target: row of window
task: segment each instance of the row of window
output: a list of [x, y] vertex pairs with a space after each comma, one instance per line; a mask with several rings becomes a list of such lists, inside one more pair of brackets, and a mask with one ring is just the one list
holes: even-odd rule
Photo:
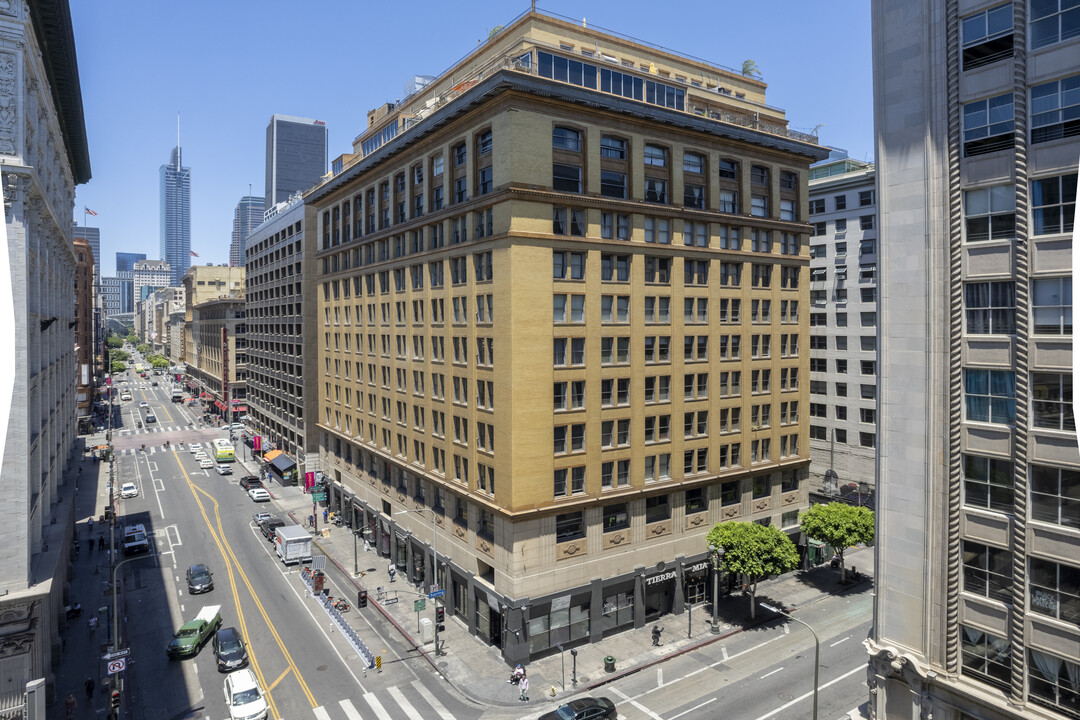
[[[858, 192], [858, 207], [871, 207], [875, 205], [876, 199], [876, 191], [873, 189]], [[809, 200], [809, 215], [821, 214], [826, 212], [826, 198], [813, 198]], [[833, 197], [833, 211], [842, 211], [847, 209], [847, 194], [838, 194]]]
[[[970, 422], [981, 422], [1010, 425], [1016, 422], [1016, 398], [1015, 375], [1012, 371], [998, 370], [966, 369], [964, 375], [965, 419]], [[1030, 416], [1031, 427], [1075, 432], [1075, 423], [1072, 404], [1072, 374], [1033, 372], [1030, 376], [1031, 393]]]
[[[1080, 135], [1080, 76], [1073, 76], [1031, 87], [1031, 122], [1030, 143], [1036, 144]], [[1015, 125], [1014, 93], [1004, 94], [967, 103], [963, 107], [963, 145], [965, 158], [1013, 147], [1015, 143], [1014, 129]]]
[[[968, 334], [984, 334], [1013, 335], [1016, 331], [1016, 300], [1015, 281], [991, 281], [964, 283], [965, 329]], [[1072, 279], [1067, 278], [1039, 278], [1032, 281], [1030, 298], [1032, 309], [1030, 331], [1037, 335], [1072, 335], [1071, 315], [1072, 311]]]
[[[710, 267], [718, 267], [717, 279], [721, 286], [736, 287], [741, 285], [743, 263], [738, 261], [713, 263], [709, 260], [689, 258], [683, 258], [683, 283], [689, 286], [705, 286], [709, 284]], [[750, 268], [751, 287], [762, 289], [771, 287], [773, 275], [778, 273], [781, 289], [798, 290], [800, 268], [796, 266], [746, 263]], [[553, 280], [585, 280], [587, 252], [555, 250], [553, 254]], [[649, 284], [670, 285], [676, 257], [644, 255], [643, 259], [644, 265], [644, 281]], [[601, 254], [602, 282], [629, 281], [630, 256], [611, 254]], [[626, 280], [615, 280], [616, 276]]]
[[[810, 429], [810, 439], [824, 441], [829, 440], [829, 428], [825, 426], [811, 424]], [[858, 434], [858, 442], [860, 447], [869, 448], [876, 448], [876, 433], [861, 431]], [[848, 444], [848, 433], [847, 429], [841, 428], [832, 428], [832, 441], [837, 444]]]
[[[972, 70], [1014, 56], [1014, 10], [1011, 2], [987, 9], [961, 19], [962, 29], [963, 70]], [[1048, 46], [1080, 36], [1080, 8], [1074, 0], [1029, 0], [1029, 37], [1031, 50]]]

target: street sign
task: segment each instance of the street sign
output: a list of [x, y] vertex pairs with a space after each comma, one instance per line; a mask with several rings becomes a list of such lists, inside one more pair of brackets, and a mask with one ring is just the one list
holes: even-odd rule
[[313, 502], [321, 502], [326, 500], [326, 491], [312, 491], [310, 494]]
[[445, 596], [445, 589], [441, 589], [434, 592], [429, 593], [428, 596], [429, 599], [433, 599]]
[[424, 611], [426, 607], [426, 599], [418, 599], [414, 601], [414, 611], [419, 612]]
[[436, 583], [430, 586], [429, 592], [437, 592], [440, 588], [440, 584]]
[[126, 659], [120, 658], [108, 662], [108, 671], [110, 674], [114, 674], [124, 671], [126, 664]]
[[130, 654], [130, 648], [123, 648], [106, 654], [101, 658], [104, 660], [111, 660], [119, 658], [126, 657]]

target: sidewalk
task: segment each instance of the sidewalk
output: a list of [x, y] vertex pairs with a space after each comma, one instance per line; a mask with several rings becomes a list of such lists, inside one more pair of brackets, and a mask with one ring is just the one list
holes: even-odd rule
[[[749, 599], [735, 593], [719, 602], [720, 634], [711, 633], [711, 606], [707, 603], [696, 606], [690, 614], [666, 615], [659, 624], [664, 628], [661, 647], [651, 646], [652, 624], [605, 638], [601, 642], [577, 646], [577, 687], [572, 686], [572, 656], [557, 653], [531, 662], [528, 667], [532, 705], [587, 691], [774, 619], [771, 614], [760, 610], [756, 620], [749, 619]], [[392, 585], [387, 570], [389, 561], [364, 547], [362, 540], [357, 561], [362, 576], [351, 580], [355, 587], [369, 590], [368, 608], [358, 612], [379, 612], [387, 618], [407, 640], [457, 690], [474, 701], [493, 706], [521, 707], [515, 687], [506, 683], [511, 670], [495, 648], [468, 634], [465, 623], [447, 613], [446, 630], [439, 634], [444, 653], [436, 659], [432, 645], [419, 645], [413, 601], [416, 590], [400, 572]], [[861, 579], [842, 586], [838, 581], [838, 572], [827, 564], [759, 583], [757, 598], [795, 611], [832, 597], [867, 589], [872, 584], [873, 548], [850, 549], [845, 557], [847, 568], [857, 567]], [[354, 542], [350, 529], [330, 526], [328, 536], [320, 535], [324, 527], [320, 514], [319, 533], [313, 541], [347, 577], [352, 577]], [[310, 498], [299, 488], [272, 484], [269, 488], [280, 511], [303, 526], [312, 508]], [[385, 605], [376, 602], [376, 588], [380, 586], [389, 591], [400, 590], [401, 602]], [[616, 657], [616, 672], [604, 671], [604, 657]], [[563, 687], [563, 659], [566, 664], [565, 691]], [[355, 602], [355, 593], [350, 593], [349, 604]]]
[[[70, 589], [70, 600], [82, 604], [82, 615], [67, 620], [67, 627], [61, 631], [63, 646], [62, 661], [55, 667], [55, 708], [62, 708], [65, 699], [72, 693], [79, 703], [76, 717], [95, 717], [108, 707], [108, 674], [101, 658], [111, 641], [109, 618], [113, 596], [106, 594], [109, 577], [108, 542], [108, 525], [98, 521], [108, 501], [109, 463], [94, 462], [93, 458], [77, 453], [80, 459], [68, 472], [78, 478], [74, 509], [75, 539], [80, 549], [74, 561]], [[86, 448], [106, 443], [104, 432], [80, 436]], [[84, 684], [89, 679], [94, 680], [92, 698], [88, 700]], [[89, 629], [88, 620], [95, 615], [100, 619], [96, 630]], [[105, 537], [106, 550], [99, 551], [96, 544], [99, 537]], [[93, 517], [93, 530], [88, 522]], [[93, 549], [88, 548], [92, 537]]]

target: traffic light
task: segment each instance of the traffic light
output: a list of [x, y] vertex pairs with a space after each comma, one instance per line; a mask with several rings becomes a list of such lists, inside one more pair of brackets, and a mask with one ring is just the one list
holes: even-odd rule
[[367, 590], [359, 590], [357, 598], [357, 608], [365, 608], [367, 605]]
[[436, 606], [436, 626], [437, 630], [441, 631], [445, 631], [445, 627], [444, 623], [445, 619], [445, 608], [441, 606]]
[[110, 706], [113, 710], [117, 710], [120, 708], [121, 700], [121, 695], [119, 690], [112, 690], [110, 698]]

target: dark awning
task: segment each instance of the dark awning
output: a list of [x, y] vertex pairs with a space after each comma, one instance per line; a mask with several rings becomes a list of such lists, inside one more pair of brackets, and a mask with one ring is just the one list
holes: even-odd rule
[[284, 473], [289, 471], [296, 467], [296, 463], [284, 453], [279, 455], [272, 460], [270, 464], [280, 472]]

